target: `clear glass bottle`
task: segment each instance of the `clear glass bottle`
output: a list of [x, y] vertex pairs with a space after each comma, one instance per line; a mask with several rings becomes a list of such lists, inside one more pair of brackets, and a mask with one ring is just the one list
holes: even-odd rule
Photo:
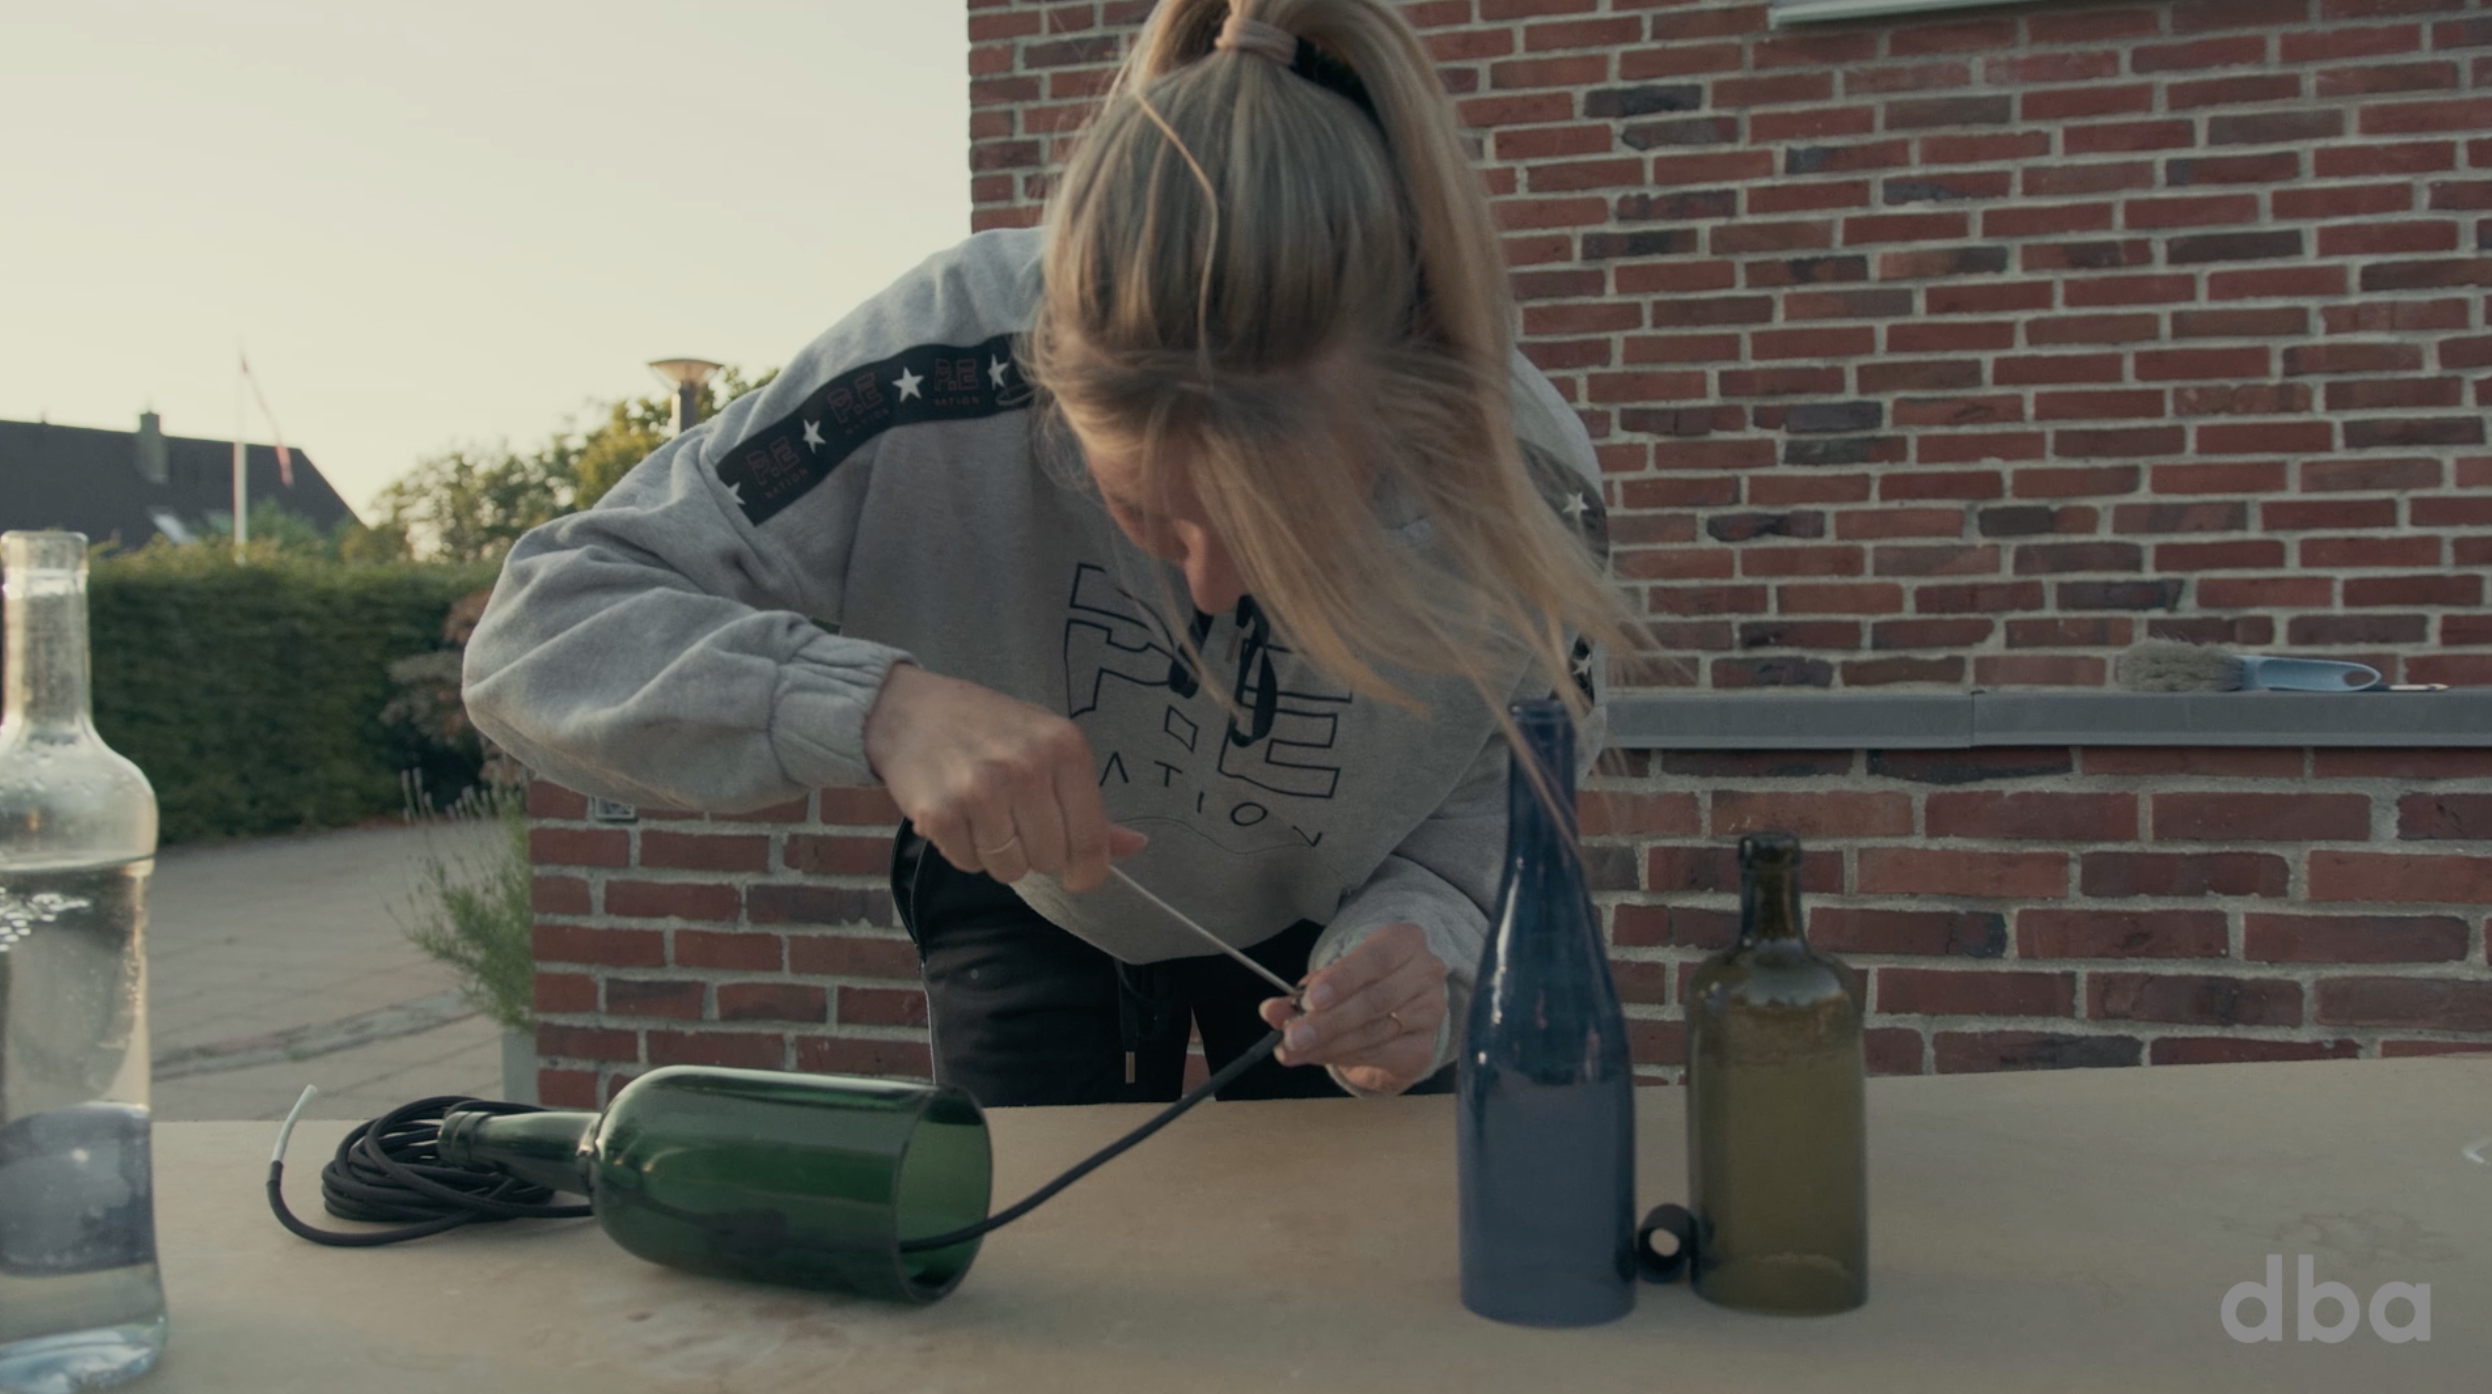
[[89, 708], [85, 537], [74, 533], [17, 531], [0, 535], [0, 566], [5, 568], [5, 716], [0, 718], [0, 1392], [45, 1394], [106, 1387], [150, 1370], [164, 1346], [166, 1320], [154, 1240], [148, 1099], [150, 1075], [143, 945], [146, 891], [158, 834], [155, 798], [143, 774], [99, 739]]
[[933, 1249], [923, 1245], [987, 1219], [992, 1159], [983, 1116], [970, 1096], [958, 1089], [852, 1077], [679, 1066], [657, 1069], [631, 1080], [600, 1113], [547, 1111], [502, 1115], [453, 1109], [443, 1121], [437, 1148], [443, 1165], [498, 1172], [590, 1199], [599, 1225], [613, 1241], [645, 1260], [698, 1272], [924, 1304], [945, 1295], [963, 1278], [981, 1243], [975, 1238]]
[[1760, 1312], [1821, 1314], [1857, 1308], [1867, 1296], [1867, 1211], [1864, 1070], [1861, 1012], [1836, 961], [1811, 949], [1805, 939], [1798, 884], [1801, 844], [1788, 834], [1764, 833], [1741, 841], [1742, 915], [1738, 940], [1700, 966], [1687, 986], [1689, 1206], [1696, 1220], [1692, 1280], [1697, 1293], [1721, 1305]]
[[[1581, 1326], [1612, 1320], [1631, 1310], [1634, 1298], [1634, 1097], [1629, 1044], [1598, 918], [1586, 891], [1575, 842], [1573, 725], [1562, 704], [1546, 700], [1510, 708], [1524, 743], [1513, 752], [1509, 790], [1509, 837], [1503, 881], [1479, 972], [1458, 1067], [1457, 1112], [1461, 1286], [1465, 1306], [1482, 1317], [1535, 1326]], [[1553, 798], [1546, 801], [1526, 770], [1536, 763]]]

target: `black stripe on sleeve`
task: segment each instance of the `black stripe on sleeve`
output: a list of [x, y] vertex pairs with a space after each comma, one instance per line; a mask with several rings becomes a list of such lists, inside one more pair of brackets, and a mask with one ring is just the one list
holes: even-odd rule
[[1579, 474], [1562, 460], [1530, 442], [1518, 440], [1518, 447], [1533, 485], [1551, 509], [1561, 515], [1597, 558], [1606, 561], [1610, 554], [1609, 522], [1600, 489], [1585, 482]]
[[888, 359], [844, 371], [820, 385], [790, 415], [760, 429], [727, 451], [716, 467], [718, 476], [752, 524], [764, 523], [815, 487], [865, 444], [891, 428], [922, 423], [979, 419], [1026, 408], [1034, 397], [1013, 353], [1013, 335], [1005, 334], [974, 346], [918, 345]]

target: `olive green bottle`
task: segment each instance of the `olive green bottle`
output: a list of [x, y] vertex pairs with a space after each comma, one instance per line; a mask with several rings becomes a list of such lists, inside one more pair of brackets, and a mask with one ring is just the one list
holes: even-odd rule
[[1724, 1306], [1762, 1312], [1817, 1315], [1857, 1308], [1868, 1295], [1864, 1070], [1861, 1011], [1838, 964], [1806, 944], [1798, 890], [1799, 842], [1787, 834], [1765, 832], [1740, 842], [1742, 913], [1738, 940], [1700, 966], [1687, 987], [1690, 1205], [1697, 1224], [1691, 1281], [1701, 1296]]

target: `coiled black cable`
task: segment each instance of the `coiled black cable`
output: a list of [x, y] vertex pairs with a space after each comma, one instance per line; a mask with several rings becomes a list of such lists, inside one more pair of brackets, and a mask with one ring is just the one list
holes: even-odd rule
[[282, 1195], [283, 1150], [294, 1119], [289, 1116], [265, 1184], [271, 1209], [284, 1227], [306, 1240], [337, 1247], [373, 1247], [420, 1238], [484, 1220], [582, 1218], [594, 1213], [590, 1204], [552, 1204], [553, 1191], [509, 1176], [441, 1164], [437, 1147], [442, 1119], [453, 1109], [505, 1115], [546, 1111], [532, 1106], [455, 1096], [435, 1096], [411, 1102], [349, 1131], [320, 1173], [323, 1207], [337, 1218], [372, 1222], [413, 1221], [391, 1230], [347, 1232], [316, 1229], [292, 1214]]
[[[532, 1106], [460, 1096], [435, 1096], [411, 1102], [349, 1131], [320, 1173], [323, 1207], [338, 1219], [411, 1222], [389, 1230], [351, 1232], [317, 1229], [292, 1213], [282, 1195], [283, 1154], [295, 1117], [288, 1117], [265, 1183], [269, 1204], [278, 1221], [291, 1232], [312, 1242], [338, 1247], [375, 1247], [430, 1236], [473, 1223], [519, 1219], [580, 1218], [594, 1213], [591, 1204], [552, 1204], [553, 1191], [509, 1176], [442, 1164], [437, 1146], [443, 1120], [452, 1110], [508, 1115], [546, 1111]], [[1282, 1044], [1283, 1033], [1275, 1031], [1158, 1114], [1004, 1210], [968, 1227], [899, 1243], [901, 1253], [944, 1249], [974, 1239], [1021, 1218], [1094, 1170], [1143, 1141], [1271, 1055]]]

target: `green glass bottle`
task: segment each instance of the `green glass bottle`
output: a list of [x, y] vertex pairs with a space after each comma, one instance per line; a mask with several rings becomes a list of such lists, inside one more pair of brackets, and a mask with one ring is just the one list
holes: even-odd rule
[[1838, 963], [1810, 948], [1804, 937], [1798, 885], [1801, 844], [1786, 833], [1745, 837], [1740, 844], [1742, 913], [1739, 939], [1700, 967], [1687, 986], [1690, 1206], [1696, 1221], [1692, 1285], [1705, 1298], [1731, 1308], [1789, 1314], [1831, 1313], [1859, 1307], [1867, 1296], [1867, 1201], [1862, 1018]]
[[991, 1195], [991, 1150], [982, 1115], [971, 1097], [957, 1089], [861, 1078], [702, 1067], [666, 1067], [638, 1077], [618, 1091], [602, 1114], [557, 1111], [502, 1115], [453, 1110], [440, 1128], [439, 1157], [448, 1166], [497, 1171], [549, 1188], [588, 1196], [606, 1235], [638, 1257], [692, 1271], [922, 1304], [942, 1297], [966, 1272], [981, 1242], [974, 1238], [939, 1249], [903, 1249], [911, 1241], [949, 1234], [986, 1219]]

